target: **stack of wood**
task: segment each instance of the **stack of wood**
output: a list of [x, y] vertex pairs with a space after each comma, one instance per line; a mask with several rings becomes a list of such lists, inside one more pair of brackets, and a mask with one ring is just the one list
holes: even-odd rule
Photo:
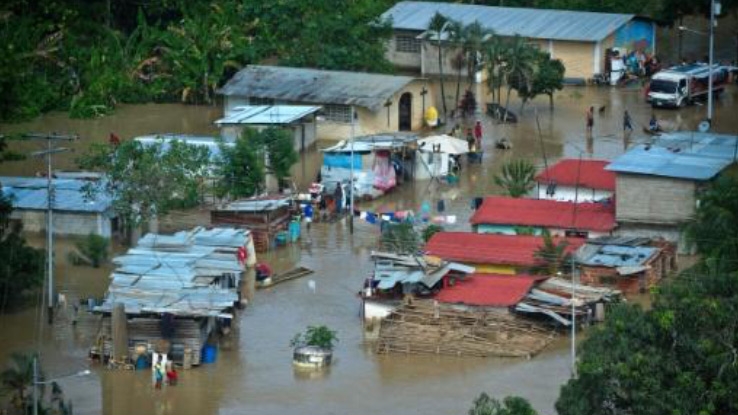
[[376, 348], [377, 353], [435, 354], [461, 356], [471, 356], [486, 357], [492, 356], [529, 358], [543, 350], [556, 336], [555, 332], [534, 322], [528, 321], [502, 311], [488, 308], [462, 309], [428, 300], [415, 300], [401, 306], [382, 321]]

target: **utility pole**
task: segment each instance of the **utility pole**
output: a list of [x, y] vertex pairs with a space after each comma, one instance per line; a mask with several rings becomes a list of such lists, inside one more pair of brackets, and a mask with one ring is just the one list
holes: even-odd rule
[[[352, 236], [354, 232], [354, 194], [355, 190], [354, 181], [354, 155], [355, 121], [356, 115], [355, 108], [352, 104], [350, 113], [351, 119], [351, 127], [350, 144], [351, 148], [350, 155], [351, 158], [350, 163], [350, 172], [349, 189], [350, 193], [349, 214], [349, 231]], [[340, 180], [338, 185], [340, 186]]]
[[707, 121], [711, 129], [712, 127], [713, 107], [713, 87], [714, 67], [713, 69], [714, 61], [714, 33], [715, 23], [716, 7], [720, 9], [720, 2], [715, 3], [715, 0], [711, 0], [710, 5], [710, 19], [709, 42], [709, 67], [708, 90], [708, 100]]
[[30, 154], [35, 157], [46, 157], [47, 163], [47, 220], [46, 224], [47, 238], [47, 267], [48, 301], [48, 323], [53, 324], [54, 291], [53, 278], [53, 206], [54, 200], [53, 196], [52, 173], [52, 155], [58, 153], [70, 151], [70, 149], [62, 147], [55, 147], [53, 143], [58, 140], [71, 141], [78, 139], [77, 135], [60, 135], [55, 132], [50, 134], [29, 134], [25, 135], [26, 138], [35, 139], [45, 139], [47, 142], [47, 149]]

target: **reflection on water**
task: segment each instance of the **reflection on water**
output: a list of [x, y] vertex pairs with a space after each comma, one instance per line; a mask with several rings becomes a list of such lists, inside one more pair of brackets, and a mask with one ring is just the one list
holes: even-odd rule
[[[64, 387], [79, 414], [231, 414], [254, 413], [262, 414], [307, 413], [364, 414], [369, 412], [443, 414], [464, 412], [481, 390], [498, 397], [513, 394], [527, 397], [542, 413], [550, 413], [561, 385], [570, 376], [566, 335], [542, 354], [530, 360], [458, 358], [429, 356], [376, 356], [364, 342], [357, 293], [370, 269], [369, 252], [377, 247], [378, 227], [357, 220], [353, 237], [345, 222], [313, 224], [310, 234], [298, 243], [266, 254], [263, 258], [279, 272], [300, 264], [316, 271], [310, 276], [257, 292], [253, 303], [238, 316], [230, 343], [222, 345], [216, 363], [180, 373], [179, 386], [153, 391], [149, 372], [111, 372], [96, 370], [92, 377], [65, 381]], [[653, 112], [640, 91], [605, 88], [566, 88], [556, 94], [556, 108], [551, 112], [546, 98], [527, 105], [517, 125], [495, 125], [484, 117], [484, 163], [462, 166], [459, 185], [451, 186], [434, 181], [408, 183], [379, 200], [358, 204], [360, 209], [385, 210], [419, 209], [425, 201], [434, 207], [439, 199], [445, 200], [445, 215], [457, 215], [457, 222], [446, 229], [467, 230], [472, 198], [498, 191], [491, 179], [504, 161], [522, 157], [541, 167], [563, 157], [611, 159], [631, 145], [648, 140], [640, 130]], [[59, 114], [48, 115], [34, 122], [0, 127], [0, 132], [37, 131], [77, 132], [83, 139], [73, 145], [80, 151], [92, 141], [105, 141], [112, 130], [124, 139], [154, 131], [215, 134], [211, 122], [219, 116], [219, 109], [164, 105], [124, 106], [113, 116], [91, 121], [69, 120]], [[52, 331], [45, 326], [39, 343], [34, 309], [0, 317], [3, 336], [0, 345], [0, 359], [4, 360], [11, 352], [40, 346], [44, 367], [48, 374], [70, 373], [85, 365], [86, 350], [94, 335], [94, 327], [57, 324]], [[324, 324], [337, 331], [340, 339], [334, 354], [337, 363], [327, 372], [304, 375], [293, 370], [290, 339], [308, 325]], [[72, 244], [61, 240], [57, 247], [57, 286], [80, 297], [101, 295], [107, 286], [109, 269], [93, 269], [66, 265], [65, 257]], [[725, 133], [738, 133], [738, 118], [733, 115], [737, 92], [732, 87], [715, 107], [715, 129]], [[695, 106], [679, 110], [654, 110], [655, 114], [667, 124], [690, 130], [704, 117], [705, 107]], [[302, 155], [292, 174], [299, 187], [314, 181], [321, 158], [315, 150]], [[31, 174], [43, 168], [38, 160], [0, 164], [0, 174]], [[208, 222], [207, 211], [179, 215], [167, 225], [174, 228]], [[592, 138], [585, 136], [584, 112], [589, 105], [606, 108], [596, 112]], [[622, 131], [622, 113], [627, 107], [633, 118], [635, 131], [625, 137]], [[513, 144], [512, 150], [494, 150], [494, 140], [506, 136]], [[73, 169], [73, 156], [58, 156], [58, 166]], [[17, 148], [28, 152], [39, 143], [21, 143]], [[316, 281], [315, 293], [307, 287], [310, 279]], [[43, 245], [42, 236], [34, 236], [34, 243]], [[520, 103], [514, 101], [510, 107], [515, 111]]]

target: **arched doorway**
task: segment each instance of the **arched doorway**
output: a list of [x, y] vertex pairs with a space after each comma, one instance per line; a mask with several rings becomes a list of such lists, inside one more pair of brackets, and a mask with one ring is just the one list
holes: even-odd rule
[[398, 129], [401, 131], [410, 131], [412, 128], [412, 93], [407, 92], [402, 94], [399, 102], [399, 114]]

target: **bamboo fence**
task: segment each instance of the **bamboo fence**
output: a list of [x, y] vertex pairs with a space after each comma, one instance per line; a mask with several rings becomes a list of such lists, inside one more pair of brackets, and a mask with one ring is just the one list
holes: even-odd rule
[[433, 354], [457, 356], [498, 357], [524, 357], [529, 358], [543, 350], [555, 338], [556, 333], [537, 324], [494, 309], [482, 309], [464, 310], [437, 303], [431, 300], [416, 300], [401, 306], [382, 321], [376, 346], [377, 353]]

